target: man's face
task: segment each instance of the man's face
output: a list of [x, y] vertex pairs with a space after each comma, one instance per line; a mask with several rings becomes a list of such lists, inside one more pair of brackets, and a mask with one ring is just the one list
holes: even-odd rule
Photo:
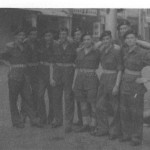
[[119, 30], [121, 38], [122, 37], [123, 37], [125, 33], [129, 30], [130, 27], [127, 25], [121, 25]]
[[74, 40], [79, 42], [81, 39], [82, 34], [81, 31], [78, 31], [74, 33]]
[[49, 32], [50, 33], [46, 33], [44, 36], [45, 41], [51, 41], [53, 37], [51, 33]]
[[133, 34], [129, 34], [126, 36], [125, 43], [130, 47], [136, 45], [136, 36]]
[[59, 35], [60, 40], [63, 42], [67, 40], [67, 37], [68, 35], [66, 31], [61, 31]]
[[35, 40], [37, 37], [37, 31], [31, 31], [29, 35], [29, 36], [31, 40]]
[[90, 35], [86, 35], [85, 37], [84, 35], [83, 42], [85, 46], [86, 48], [87, 46], [87, 48], [91, 46], [92, 42], [92, 37]]
[[16, 40], [21, 43], [24, 41], [25, 37], [25, 33], [23, 32], [21, 32], [16, 35]]
[[103, 37], [102, 41], [105, 46], [111, 45], [110, 44], [112, 40], [111, 36], [108, 35], [108, 36]]

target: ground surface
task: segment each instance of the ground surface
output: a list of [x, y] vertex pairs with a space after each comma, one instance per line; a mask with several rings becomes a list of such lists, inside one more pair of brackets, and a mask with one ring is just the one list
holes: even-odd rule
[[15, 129], [11, 127], [8, 96], [7, 79], [7, 68], [3, 66], [0, 66], [0, 150], [150, 150], [150, 128], [146, 127], [144, 127], [144, 136], [143, 145], [139, 147], [134, 148], [132, 147], [127, 143], [119, 144], [118, 140], [114, 141], [109, 141], [107, 137], [102, 138], [98, 138], [92, 137], [87, 133], [81, 134], [73, 133], [66, 135], [65, 135], [63, 131], [63, 127], [58, 129], [53, 129], [49, 126], [47, 126], [43, 129], [39, 129], [30, 127], [28, 123], [25, 129]]

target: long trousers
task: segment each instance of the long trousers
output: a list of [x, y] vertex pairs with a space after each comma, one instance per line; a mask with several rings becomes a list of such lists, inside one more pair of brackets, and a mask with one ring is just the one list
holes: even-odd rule
[[63, 121], [63, 112], [62, 107], [63, 109], [62, 103], [63, 95], [64, 93], [65, 116], [65, 126], [67, 127], [72, 125], [74, 114], [74, 101], [72, 87], [74, 72], [74, 67], [62, 67], [56, 66], [54, 72], [54, 80], [56, 81], [56, 85], [53, 89], [53, 97], [54, 115], [55, 119], [58, 123], [62, 123]]
[[143, 109], [144, 101], [143, 99], [144, 95], [140, 93], [135, 94], [137, 95], [130, 93], [132, 94], [128, 94], [122, 93], [121, 96], [120, 112], [121, 120], [121, 128], [122, 134], [124, 137], [128, 137], [134, 140], [138, 140], [140, 141], [142, 140], [143, 132]]
[[[31, 122], [36, 118], [36, 115], [34, 109], [32, 107], [33, 105], [31, 100], [30, 93], [27, 93], [26, 89], [25, 91], [24, 89], [25, 79], [20, 80], [22, 81], [13, 80], [15, 79], [10, 79], [8, 80], [9, 94], [10, 110], [11, 114], [12, 124], [14, 125], [18, 124], [23, 123], [23, 122], [20, 112], [18, 108], [17, 101], [18, 103], [18, 96], [20, 95], [22, 99], [22, 108], [26, 115], [30, 118]], [[27, 90], [30, 91], [30, 90], [31, 89]]]
[[[97, 109], [96, 107], [96, 112], [97, 124], [98, 132], [103, 133], [108, 133], [112, 135], [119, 135], [120, 129], [120, 125], [119, 108], [119, 101], [118, 96], [113, 96], [111, 92], [109, 93], [104, 93], [98, 97], [98, 100], [96, 105]], [[111, 115], [110, 113], [111, 111]]]
[[[52, 122], [54, 118], [53, 109], [53, 100], [52, 91], [52, 87], [51, 87], [49, 79], [40, 78], [38, 82], [39, 83], [38, 88], [38, 116], [40, 117], [41, 123], [50, 123]], [[49, 104], [49, 108], [48, 117], [46, 111], [45, 100], [44, 98], [46, 90], [47, 90], [48, 94]]]

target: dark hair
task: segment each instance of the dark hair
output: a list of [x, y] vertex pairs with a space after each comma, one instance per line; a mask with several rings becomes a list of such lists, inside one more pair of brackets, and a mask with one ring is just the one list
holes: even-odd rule
[[15, 30], [17, 31], [14, 32], [14, 35], [18, 35], [21, 31], [22, 32], [26, 34], [25, 30], [23, 28], [19, 28]]
[[36, 27], [32, 27], [28, 30], [28, 34], [30, 34], [32, 32], [36, 31], [37, 32], [38, 31]]
[[51, 33], [53, 36], [53, 31], [49, 29], [48, 29], [43, 32], [43, 36], [48, 33]]
[[74, 33], [79, 31], [82, 32], [81, 28], [79, 27], [77, 27], [74, 31]]
[[125, 40], [126, 38], [129, 34], [131, 34], [135, 35], [136, 38], [137, 36], [137, 32], [136, 31], [131, 29], [132, 30], [129, 30], [125, 33], [124, 38]]
[[101, 34], [100, 39], [101, 41], [104, 37], [108, 36], [112, 37], [111, 32], [112, 31], [107, 30], [105, 31]]
[[61, 29], [60, 27], [59, 33], [62, 32], [66, 32], [68, 35], [68, 29], [66, 27], [62, 27]]
[[123, 24], [124, 25], [130, 26], [130, 22], [127, 20], [125, 19], [123, 20], [118, 24], [117, 29], [120, 30], [120, 28]]
[[89, 32], [85, 32], [82, 36], [81, 40], [83, 41], [83, 39], [85, 36], [89, 36], [92, 37], [92, 34]]

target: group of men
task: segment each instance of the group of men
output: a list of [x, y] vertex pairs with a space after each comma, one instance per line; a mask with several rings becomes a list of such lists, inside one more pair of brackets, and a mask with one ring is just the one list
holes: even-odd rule
[[[77, 54], [79, 50], [78, 48], [84, 47], [84, 43], [82, 41], [82, 33], [81, 29], [77, 28], [74, 33], [74, 38], [72, 39], [68, 37], [68, 30], [65, 28], [60, 29], [59, 34], [59, 38], [56, 42], [53, 38], [53, 34], [50, 30], [46, 30], [43, 34], [42, 38], [38, 39], [37, 37], [38, 33], [37, 28], [31, 28], [26, 37], [24, 30], [18, 30], [15, 34], [15, 38], [14, 42], [7, 43], [6, 47], [6, 51], [0, 54], [0, 58], [5, 60], [10, 63], [10, 67], [8, 76], [8, 80], [9, 96], [11, 117], [13, 126], [19, 128], [24, 128], [27, 116], [30, 118], [30, 122], [32, 126], [41, 127], [48, 123], [54, 128], [59, 127], [63, 125], [63, 112], [62, 108], [63, 102], [62, 100], [64, 96], [65, 108], [65, 120], [64, 124], [65, 128], [65, 132], [68, 133], [72, 131], [73, 127], [74, 110], [75, 102], [77, 103], [77, 108], [78, 122], [75, 124], [78, 126], [83, 126], [83, 115], [82, 117], [80, 102], [75, 100], [73, 89], [75, 77], [75, 65]], [[130, 28], [129, 22], [125, 20], [118, 27], [118, 41], [112, 41], [120, 46], [114, 45], [119, 48], [125, 46], [124, 39], [124, 35]], [[45, 102], [44, 98], [46, 90], [48, 91], [49, 105], [49, 112], [47, 116]], [[143, 47], [150, 48], [150, 43], [138, 40], [137, 39], [137, 44]], [[21, 107], [19, 110], [17, 102], [19, 94], [21, 97]], [[94, 44], [95, 49], [99, 48], [102, 42], [100, 41]], [[110, 34], [104, 34], [103, 37], [107, 36], [111, 37]], [[102, 110], [99, 114], [103, 115]], [[117, 116], [118, 120], [120, 118]]]

